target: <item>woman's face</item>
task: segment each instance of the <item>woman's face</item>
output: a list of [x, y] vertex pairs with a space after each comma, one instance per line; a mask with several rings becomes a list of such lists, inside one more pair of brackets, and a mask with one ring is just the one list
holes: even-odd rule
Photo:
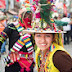
[[36, 44], [40, 49], [41, 50], [43, 51], [49, 48], [52, 43], [53, 39], [53, 34], [47, 33], [45, 34], [41, 33], [43, 34], [39, 33], [36, 33], [35, 36], [35, 42]]

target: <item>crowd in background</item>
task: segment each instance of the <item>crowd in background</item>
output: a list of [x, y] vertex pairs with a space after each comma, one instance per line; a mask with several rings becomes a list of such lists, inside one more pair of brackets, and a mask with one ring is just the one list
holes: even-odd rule
[[[60, 30], [67, 32], [63, 34], [63, 36], [64, 40], [63, 38], [64, 42], [63, 41], [64, 45], [69, 45], [70, 43], [71, 41], [72, 43], [72, 13], [67, 14], [69, 15], [63, 14], [58, 14], [58, 16], [54, 16], [53, 18], [55, 23], [58, 28], [60, 28]], [[12, 11], [10, 15], [8, 12], [0, 12], [1, 13], [0, 16], [1, 14], [0, 19], [0, 31], [1, 33], [4, 29], [6, 27], [10, 24], [14, 22], [14, 23], [18, 21], [19, 23], [19, 19], [18, 14], [14, 14]], [[5, 40], [1, 47], [1, 50], [0, 54], [1, 52], [0, 57], [1, 59], [1, 54], [5, 54], [6, 52], [6, 50], [5, 45], [9, 43], [7, 42], [9, 41]], [[15, 32], [14, 36], [16, 34], [17, 35]], [[12, 38], [12, 40], [11, 43], [13, 40]], [[31, 15], [31, 14], [30, 13], [30, 15]], [[22, 16], [21, 15], [21, 17], [22, 17]], [[30, 17], [30, 19], [31, 19], [31, 18]], [[22, 24], [22, 23], [21, 22], [21, 24]], [[9, 31], [9, 30], [8, 29], [8, 31]], [[10, 36], [10, 35], [9, 34], [9, 36]], [[17, 37], [16, 36], [16, 38], [17, 38]], [[14, 37], [14, 39], [15, 39], [15, 38]], [[12, 48], [12, 47], [11, 46], [11, 48]], [[31, 66], [32, 66], [32, 65], [31, 64]], [[7, 68], [8, 68], [8, 67], [7, 66]]]
[[[65, 34], [64, 32], [64, 45], [69, 44], [71, 41], [72, 43], [72, 17], [71, 12], [70, 15], [69, 13], [67, 17], [64, 13], [61, 17], [60, 13], [57, 18], [57, 16], [54, 17], [54, 20], [59, 22], [58, 25], [58, 27], [62, 30], [66, 32]], [[64, 25], [59, 25], [62, 23]], [[66, 25], [66, 23], [67, 23], [67, 24]]]
[[[1, 33], [4, 29], [6, 27], [13, 22], [17, 21], [18, 20], [18, 16], [16, 15], [11, 14], [10, 16], [7, 12], [4, 12], [0, 11], [0, 31]], [[0, 55], [3, 54], [7, 53], [6, 52], [6, 50], [5, 45], [10, 43], [7, 41], [6, 41], [2, 44], [1, 49], [1, 54]]]

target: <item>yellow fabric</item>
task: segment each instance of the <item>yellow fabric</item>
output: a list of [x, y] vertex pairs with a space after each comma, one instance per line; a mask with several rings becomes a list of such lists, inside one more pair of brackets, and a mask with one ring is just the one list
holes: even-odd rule
[[28, 39], [24, 40], [25, 43], [31, 40], [30, 39], [29, 37]]
[[15, 26], [17, 27], [17, 28], [21, 25], [19, 24]]
[[10, 50], [13, 52], [16, 52], [11, 48]]
[[26, 45], [21, 41], [19, 40], [17, 41], [23, 45]]
[[[45, 68], [45, 72], [59, 72], [59, 70], [54, 66], [53, 61], [53, 57], [54, 53], [58, 50], [61, 50], [66, 52], [66, 50], [62, 47], [55, 43], [52, 44], [56, 47], [55, 48], [52, 52], [49, 53], [47, 59], [46, 58]], [[36, 65], [38, 69], [38, 57], [40, 50], [41, 49], [37, 48], [36, 53]]]
[[36, 67], [38, 67], [38, 64], [37, 66], [38, 62], [38, 57], [40, 50], [38, 47], [36, 51], [35, 50], [36, 56]]

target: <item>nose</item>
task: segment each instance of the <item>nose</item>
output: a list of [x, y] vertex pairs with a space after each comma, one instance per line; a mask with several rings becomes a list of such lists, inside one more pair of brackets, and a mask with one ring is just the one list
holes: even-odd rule
[[41, 38], [41, 42], [44, 43], [46, 40], [44, 36]]

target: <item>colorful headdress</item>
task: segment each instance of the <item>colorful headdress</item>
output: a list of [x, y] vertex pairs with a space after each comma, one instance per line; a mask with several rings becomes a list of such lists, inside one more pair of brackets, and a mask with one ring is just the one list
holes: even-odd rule
[[54, 21], [51, 16], [53, 12], [54, 0], [34, 0], [35, 6], [36, 7], [35, 11], [33, 15], [34, 15], [32, 21], [31, 25], [32, 27], [33, 28], [28, 28], [22, 32], [25, 33], [56, 33], [55, 36], [55, 42], [60, 45], [63, 46], [63, 41], [62, 34], [60, 33], [64, 33], [64, 32], [58, 29], [54, 22]]
[[51, 16], [53, 12], [53, 7], [54, 5], [53, 0], [34, 0], [35, 4], [34, 4], [36, 8], [33, 14], [33, 17], [31, 25], [32, 25], [32, 28], [28, 28], [27, 30], [24, 30], [24, 32], [33, 32], [31, 33], [36, 32], [42, 33], [40, 32], [45, 33], [63, 33], [63, 31], [59, 30], [56, 26], [54, 22], [54, 21]]
[[[31, 21], [32, 21], [32, 14], [34, 14], [32, 13], [32, 4], [30, 4], [30, 2], [27, 0], [25, 0], [22, 9], [19, 10], [19, 22], [21, 26], [24, 26], [26, 28], [29, 26], [31, 27]], [[25, 17], [27, 16], [27, 14], [30, 14], [31, 15], [31, 18], [30, 19], [25, 19]], [[26, 14], [26, 13], [28, 13]], [[27, 25], [29, 25], [27, 26]], [[24, 21], [25, 20], [25, 21]], [[29, 24], [28, 24], [29, 23]]]
[[[22, 6], [24, 7], [19, 10], [19, 18], [22, 18], [25, 14], [26, 12], [33, 11], [31, 9], [31, 5], [29, 1], [27, 0], [25, 0], [23, 5]], [[22, 16], [20, 15], [23, 14]]]

